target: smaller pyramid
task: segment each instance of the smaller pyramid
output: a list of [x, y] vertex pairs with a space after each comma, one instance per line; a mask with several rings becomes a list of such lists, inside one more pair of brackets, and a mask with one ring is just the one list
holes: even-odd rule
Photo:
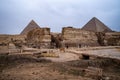
[[40, 28], [38, 24], [33, 20], [32, 19], [29, 23], [20, 34], [23, 35], [25, 35], [30, 31], [36, 28]]
[[112, 30], [105, 25], [105, 24], [95, 17], [93, 17], [82, 29], [82, 30], [86, 30], [96, 32], [112, 32]]

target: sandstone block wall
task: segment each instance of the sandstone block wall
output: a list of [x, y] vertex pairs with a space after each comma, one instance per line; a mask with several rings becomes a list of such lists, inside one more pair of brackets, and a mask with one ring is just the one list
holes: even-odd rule
[[26, 36], [24, 35], [0, 35], [0, 43], [7, 43], [16, 41], [20, 41], [25, 42]]
[[27, 37], [27, 44], [28, 44], [32, 47], [45, 48], [51, 47], [50, 46], [51, 41], [50, 28], [36, 28], [38, 29], [34, 29], [28, 32]]
[[107, 45], [116, 46], [120, 46], [120, 32], [108, 32], [110, 33], [105, 33], [105, 38], [104, 43]]
[[8, 44], [12, 44], [16, 46], [16, 48], [20, 48], [22, 45], [26, 44], [26, 36], [24, 35], [0, 35], [0, 50], [4, 50], [9, 48], [11, 46]]
[[64, 27], [62, 31], [62, 35], [63, 41], [62, 43], [66, 45], [72, 46], [76, 47], [77, 46], [81, 47], [79, 46], [97, 46], [98, 44], [97, 39], [98, 41], [96, 34], [93, 32], [83, 30], [75, 28], [69, 27]]

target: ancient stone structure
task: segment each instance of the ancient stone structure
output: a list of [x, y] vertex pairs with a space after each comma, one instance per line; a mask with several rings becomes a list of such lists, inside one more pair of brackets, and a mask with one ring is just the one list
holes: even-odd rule
[[29, 47], [40, 48], [50, 48], [51, 38], [50, 32], [50, 28], [37, 28], [35, 29], [34, 29], [28, 32], [27, 37], [27, 44]]
[[24, 35], [0, 35], [0, 45], [1, 49], [6, 48], [7, 49], [10, 43], [16, 46], [16, 48], [20, 48], [22, 45], [26, 44], [26, 36]]
[[34, 21], [32, 20], [25, 28], [21, 33], [20, 35], [0, 35], [0, 46], [6, 46], [10, 43], [16, 44], [14, 45], [18, 47], [18, 48], [24, 45], [29, 46], [27, 47], [42, 48], [59, 48], [64, 47], [68, 48], [71, 47], [75, 47], [80, 48], [80, 47], [97, 46], [110, 46], [108, 45], [115, 46], [120, 46], [120, 32], [114, 32], [103, 23], [95, 17], [91, 19], [82, 29], [78, 28], [74, 28], [69, 26], [67, 27], [63, 27], [62, 32], [60, 33], [52, 33], [50, 32], [50, 28], [40, 28], [38, 24]]
[[38, 24], [33, 20], [31, 20], [31, 21], [24, 29], [21, 33], [21, 35], [25, 35], [30, 31], [33, 29], [38, 28], [40, 28]]
[[94, 17], [86, 24], [85, 25], [82, 29], [82, 30], [86, 30], [96, 32], [111, 32], [113, 31], [109, 28], [103, 23], [98, 19], [95, 17]]
[[51, 33], [51, 48], [58, 48], [62, 47], [62, 43], [61, 42], [62, 40], [61, 33]]
[[50, 32], [50, 28], [45, 27], [47, 28], [40, 28], [38, 24], [33, 20], [25, 27], [25, 28], [21, 33], [20, 35], [26, 35], [26, 42], [27, 40], [26, 44], [28, 47], [41, 48], [50, 48], [51, 38]]
[[64, 46], [68, 48], [69, 47], [81, 47], [94, 46], [98, 46], [99, 45], [97, 41], [98, 41], [96, 34], [94, 32], [82, 30], [77, 28], [68, 27], [64, 27], [62, 31], [62, 40], [63, 38], [62, 44], [64, 44]]
[[120, 32], [107, 32], [109, 33], [105, 33], [105, 37], [104, 42], [107, 47], [107, 45], [116, 46], [120, 46]]
[[22, 41], [24, 44], [26, 42], [25, 38], [26, 40], [26, 36], [24, 35], [0, 35], [0, 43], [6, 43], [13, 42]]

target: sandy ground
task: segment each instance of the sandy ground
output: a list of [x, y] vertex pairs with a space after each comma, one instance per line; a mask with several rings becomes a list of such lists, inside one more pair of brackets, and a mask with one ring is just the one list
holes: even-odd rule
[[79, 55], [84, 54], [91, 55], [95, 56], [108, 58], [115, 59], [119, 59], [120, 61], [120, 46], [115, 47], [115, 46], [110, 47], [112, 46], [108, 47], [92, 47], [88, 48], [76, 49], [71, 49], [67, 50], [68, 52], [73, 53]]
[[[65, 69], [63, 72], [62, 68], [64, 67], [60, 67], [61, 65], [59, 63], [43, 62], [36, 62], [38, 63], [34, 62], [31, 62], [27, 63], [22, 63], [18, 65], [18, 64], [11, 67], [12, 66], [10, 66], [3, 70], [1, 74], [0, 75], [0, 80], [92, 80], [94, 79], [78, 76], [79, 75], [68, 74], [68, 73]], [[58, 68], [57, 66], [59, 66], [59, 69], [59, 70], [54, 67], [57, 67]]]
[[59, 52], [57, 53], [59, 56], [59, 58], [49, 58], [51, 57], [45, 58], [49, 60], [50, 60], [54, 62], [63, 62], [75, 60], [79, 60], [79, 56], [75, 54], [66, 52]]
[[[42, 62], [39, 60], [43, 58], [37, 58], [32, 55], [35, 52], [25, 52], [21, 54], [22, 53], [16, 53], [10, 54], [10, 58], [11, 59], [7, 58], [8, 62], [5, 61], [5, 65], [4, 62], [0, 61], [0, 80], [97, 80], [90, 77], [92, 76], [86, 77], [82, 76], [81, 72], [83, 71], [80, 69], [83, 69], [94, 64], [95, 61], [95, 67], [99, 66], [97, 65], [99, 61], [99, 59], [97, 63], [96, 61], [98, 60], [92, 60], [92, 61], [93, 63], [90, 62], [91, 60], [81, 60], [80, 61], [79, 56], [84, 53], [85, 54], [100, 56], [107, 57], [111, 58], [120, 59], [120, 48], [110, 47], [102, 47], [98, 48], [95, 47], [91, 48], [86, 48], [66, 49], [66, 51], [65, 52], [61, 52], [58, 50], [54, 50], [55, 53], [59, 55], [59, 58], [53, 58], [47, 57], [42, 59], [48, 60], [46, 61], [42, 61]], [[113, 65], [101, 63], [102, 66], [106, 66], [104, 68], [102, 67], [103, 68], [105, 72], [104, 71], [105, 77], [106, 77], [110, 76], [110, 78], [112, 78], [111, 76], [114, 76], [116, 79], [111, 79], [112, 80], [119, 80], [120, 75], [119, 74], [120, 68], [118, 64], [116, 65], [111, 62], [109, 63], [113, 64]], [[42, 50], [37, 50], [37, 52], [41, 51]], [[28, 55], [29, 56], [24, 56], [24, 55]], [[48, 49], [47, 49], [48, 51], [50, 50]], [[67, 64], [70, 63], [70, 65]], [[3, 69], [2, 67], [3, 65]], [[116, 78], [117, 76], [118, 78]], [[85, 66], [87, 67], [84, 67]]]

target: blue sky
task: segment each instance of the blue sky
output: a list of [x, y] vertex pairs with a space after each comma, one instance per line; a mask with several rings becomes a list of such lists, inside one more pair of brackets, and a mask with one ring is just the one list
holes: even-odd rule
[[0, 34], [19, 34], [27, 25], [32, 19], [36, 21], [40, 26], [41, 27], [50, 27], [52, 32], [61, 32], [62, 28], [62, 27], [71, 26], [78, 28], [80, 28], [84, 26], [92, 17], [96, 17], [113, 30], [118, 31], [120, 31], [120, 0], [0, 0]]

